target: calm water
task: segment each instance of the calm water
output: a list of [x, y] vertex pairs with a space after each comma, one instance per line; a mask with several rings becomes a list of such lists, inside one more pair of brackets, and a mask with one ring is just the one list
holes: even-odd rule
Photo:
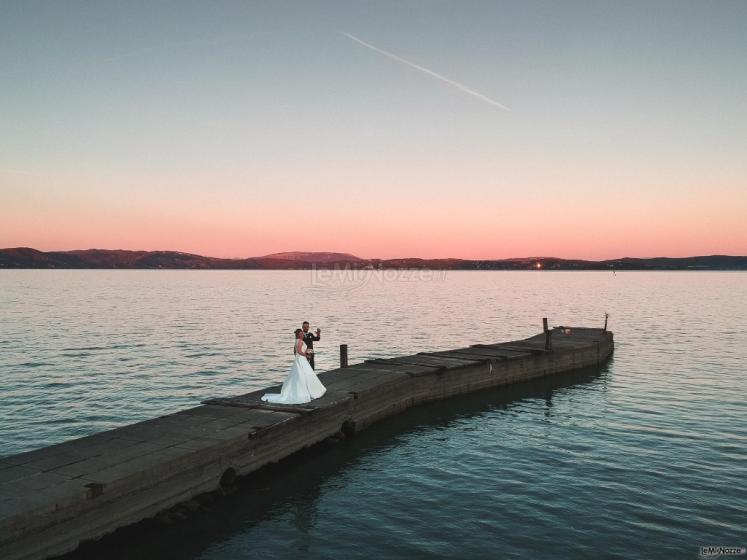
[[[306, 272], [138, 271], [1, 271], [0, 276], [0, 457], [195, 405], [205, 397], [242, 393], [281, 380], [291, 357], [292, 331], [304, 318], [323, 329], [317, 361], [321, 370], [335, 366], [338, 343], [349, 343], [351, 360], [514, 339], [538, 333], [543, 315], [553, 324], [601, 325], [606, 311], [616, 335], [616, 355], [604, 368], [507, 390], [493, 390], [422, 407], [363, 431], [355, 440], [245, 482], [237, 493], [216, 504], [211, 513], [134, 538], [122, 537], [105, 555], [112, 558], [175, 558], [223, 560], [253, 557], [284, 558], [696, 558], [699, 545], [747, 546], [747, 406], [744, 399], [747, 338], [747, 274], [699, 272], [609, 273], [581, 272], [489, 272], [407, 273], [340, 278]], [[101, 549], [78, 552], [78, 557], [102, 557]]]

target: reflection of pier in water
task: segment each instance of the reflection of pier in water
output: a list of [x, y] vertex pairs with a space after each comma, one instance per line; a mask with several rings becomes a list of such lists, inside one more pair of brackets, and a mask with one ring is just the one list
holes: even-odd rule
[[[0, 495], [3, 499], [0, 515], [0, 549], [6, 559], [41, 558], [75, 548], [80, 541], [96, 537], [147, 518], [195, 496], [222, 487], [233, 487], [235, 475], [256, 474], [240, 484], [241, 501], [228, 497], [216, 510], [217, 516], [202, 516], [198, 525], [189, 529], [191, 546], [176, 537], [159, 557], [175, 557], [173, 548], [188, 547], [192, 550], [236, 531], [235, 518], [243, 523], [261, 519], [281, 502], [313, 493], [298, 505], [297, 522], [300, 528], [313, 526], [314, 507], [321, 483], [359, 457], [364, 443], [377, 435], [424, 425], [453, 421], [455, 414], [475, 413], [527, 396], [542, 396], [550, 406], [552, 390], [561, 386], [567, 372], [601, 364], [613, 353], [612, 334], [602, 329], [573, 328], [570, 335], [556, 329], [525, 340], [371, 361], [319, 374], [328, 391], [323, 398], [304, 405], [267, 406], [259, 397], [271, 388], [230, 399], [217, 399], [190, 410], [0, 460]], [[268, 466], [316, 443], [349, 435], [379, 420], [425, 402], [430, 403], [391, 420], [351, 445], [334, 447], [319, 455], [318, 448], [307, 452], [314, 458], [300, 467], [297, 461], [286, 461], [273, 467], [273, 493], [260, 490], [269, 478]], [[154, 558], [169, 529], [161, 527], [156, 542], [127, 554]], [[571, 384], [588, 378], [588, 373], [572, 376]], [[496, 389], [470, 395], [465, 394], [492, 387]], [[307, 468], [316, 464], [312, 478]], [[116, 550], [105, 555], [116, 558]], [[106, 540], [117, 541], [117, 534]]]

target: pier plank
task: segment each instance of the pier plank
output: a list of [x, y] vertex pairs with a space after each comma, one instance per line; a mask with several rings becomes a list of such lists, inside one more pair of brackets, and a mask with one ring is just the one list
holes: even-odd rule
[[439, 371], [443, 367], [439, 366], [417, 364], [406, 361], [401, 361], [397, 358], [387, 358], [385, 359], [376, 359], [368, 360], [356, 367], [365, 368], [369, 371], [379, 372], [402, 373], [412, 377], [425, 376]]
[[496, 352], [492, 353], [482, 352], [478, 353], [473, 351], [468, 351], [452, 351], [451, 354], [460, 355], [471, 358], [478, 362], [497, 361], [506, 361], [510, 358], [506, 353], [502, 353]]
[[384, 372], [373, 370], [366, 372], [359, 372], [357, 375], [349, 376], [342, 374], [335, 377], [330, 376], [325, 378], [323, 382], [329, 383], [328, 388], [337, 389], [341, 389], [350, 392], [360, 393], [373, 388], [379, 388], [384, 389], [395, 385], [403, 381], [409, 380], [410, 376], [405, 373], [397, 372]]
[[28, 478], [35, 476], [41, 472], [39, 469], [34, 468], [30, 468], [26, 466], [17, 466], [16, 465], [0, 470], [0, 485], [12, 483], [21, 479]]
[[518, 350], [501, 347], [497, 345], [493, 345], [477, 344], [464, 349], [456, 350], [465, 352], [478, 351], [482, 353], [489, 353], [498, 357], [503, 357], [507, 360], [518, 359], [523, 359], [532, 355], [533, 353], [522, 350]]
[[465, 366], [475, 362], [468, 359], [462, 359], [448, 358], [441, 356], [426, 354], [416, 354], [411, 356], [407, 356], [400, 358], [396, 358], [391, 361], [402, 364], [423, 365], [442, 369]]
[[535, 355], [545, 353], [544, 343], [543, 341], [542, 345], [536, 344], [508, 344], [496, 345], [495, 347], [499, 349], [512, 350], [516, 351]]
[[476, 354], [457, 351], [442, 351], [438, 352], [429, 353], [430, 356], [456, 359], [462, 361], [469, 365], [476, 365], [490, 360], [490, 357], [483, 355]]

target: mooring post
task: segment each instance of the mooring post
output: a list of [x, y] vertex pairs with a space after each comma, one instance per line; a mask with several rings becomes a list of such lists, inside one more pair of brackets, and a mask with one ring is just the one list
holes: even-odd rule
[[607, 330], [608, 320], [609, 314], [607, 313], [605, 313], [605, 320], [604, 325], [603, 332], [606, 332]]
[[347, 368], [348, 366], [348, 348], [347, 344], [341, 344], [340, 347], [340, 368]]
[[545, 334], [548, 330], [548, 320], [547, 318], [543, 318], [543, 332], [545, 332]]
[[545, 350], [551, 350], [552, 347], [551, 340], [552, 331], [548, 328], [548, 319], [543, 317], [543, 329], [545, 333]]

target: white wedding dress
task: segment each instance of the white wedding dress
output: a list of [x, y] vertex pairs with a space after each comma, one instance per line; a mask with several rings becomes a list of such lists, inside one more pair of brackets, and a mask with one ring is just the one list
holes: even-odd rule
[[301, 342], [301, 354], [294, 349], [295, 357], [288, 374], [284, 382], [280, 393], [268, 393], [262, 396], [262, 400], [270, 403], [287, 404], [300, 404], [307, 403], [314, 399], [319, 398], [325, 394], [326, 389], [316, 375], [305, 356], [306, 345]]

